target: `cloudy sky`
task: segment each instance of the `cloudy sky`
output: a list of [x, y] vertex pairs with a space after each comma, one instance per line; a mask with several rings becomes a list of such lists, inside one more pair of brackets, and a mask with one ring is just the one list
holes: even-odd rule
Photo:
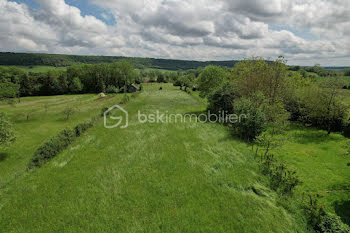
[[23, 52], [38, 52], [68, 54], [103, 55], [113, 55], [197, 60], [224, 60], [239, 59], [255, 56], [261, 56], [268, 59], [273, 59], [281, 55], [285, 56], [289, 64], [309, 65], [320, 64], [326, 66], [350, 66], [350, 0], [184, 0], [10, 0], [0, 0], [0, 51]]

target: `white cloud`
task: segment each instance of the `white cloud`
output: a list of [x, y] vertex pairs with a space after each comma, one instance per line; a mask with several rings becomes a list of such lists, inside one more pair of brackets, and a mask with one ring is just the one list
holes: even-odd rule
[[[116, 25], [109, 25], [93, 16], [83, 16], [79, 9], [69, 5], [63, 0], [36, 0], [40, 5], [39, 9], [30, 9], [26, 4], [20, 4], [6, 0], [0, 0], [0, 51], [24, 51], [58, 53], [137, 56], [205, 60], [239, 59], [250, 56], [261, 56], [272, 59], [283, 54], [289, 61], [303, 65], [311, 65], [315, 63], [320, 63], [324, 65], [350, 65], [350, 30], [350, 0], [345, 0], [291, 0], [244, 0], [119, 0], [91, 1], [113, 14], [116, 20]], [[315, 37], [310, 39], [302, 34], [296, 34], [291, 31], [304, 31]], [[273, 30], [273, 24], [279, 25], [284, 30]], [[110, 17], [105, 14], [102, 18]]]

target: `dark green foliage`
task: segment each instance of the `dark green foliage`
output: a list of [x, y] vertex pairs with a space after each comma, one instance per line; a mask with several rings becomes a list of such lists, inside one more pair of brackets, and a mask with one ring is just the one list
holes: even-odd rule
[[350, 69], [345, 69], [344, 72], [344, 76], [350, 76]]
[[176, 60], [164, 59], [142, 58], [134, 58], [106, 56], [86, 56], [68, 55], [46, 54], [39, 54], [17, 53], [0, 53], [0, 65], [8, 65], [31, 66], [57, 66], [55, 67], [64, 66], [70, 66], [76, 64], [90, 64], [109, 63], [113, 63], [118, 61], [122, 59], [126, 60], [131, 63], [137, 68], [141, 69], [146, 68], [151, 68], [173, 70], [181, 70], [196, 69], [200, 67], [204, 67], [210, 65], [216, 65], [220, 66], [233, 67], [236, 61], [212, 61], [204, 62], [194, 61]]
[[255, 105], [250, 99], [243, 98], [234, 104], [234, 109], [235, 114], [239, 116], [241, 120], [233, 125], [233, 127], [237, 132], [240, 137], [244, 139], [249, 141], [256, 138], [258, 136], [266, 129], [266, 118], [264, 114], [260, 108]]
[[83, 123], [79, 124], [74, 128], [75, 134], [76, 137], [80, 137], [85, 131], [93, 126], [94, 125], [90, 122], [85, 122], [87, 123]]
[[340, 76], [340, 73], [334, 70], [327, 70], [319, 65], [316, 65], [312, 67], [307, 67], [304, 69], [308, 72], [311, 72], [317, 74], [317, 75], [322, 77], [333, 76]]
[[8, 80], [0, 80], [0, 101], [5, 100], [9, 101], [13, 101], [13, 98], [17, 97], [19, 93], [19, 88], [20, 88], [19, 84], [13, 83]]
[[119, 92], [119, 91], [115, 86], [111, 85], [107, 87], [106, 92], [107, 93], [111, 94], [115, 94]]
[[[101, 110], [101, 114], [99, 115], [104, 116], [104, 113], [110, 108], [107, 107], [103, 107]], [[106, 114], [109, 115], [109, 113]]]
[[301, 183], [301, 182], [297, 176], [295, 171], [289, 170], [286, 164], [278, 162], [275, 160], [273, 155], [268, 153], [266, 153], [261, 155], [260, 165], [262, 173], [263, 174], [269, 176], [271, 188], [276, 191], [284, 195], [290, 195], [292, 194], [294, 189], [297, 185]]
[[79, 78], [75, 77], [75, 79], [74, 77], [69, 87], [70, 92], [73, 93], [81, 93], [83, 89], [83, 86]]
[[7, 145], [15, 141], [16, 139], [16, 138], [13, 131], [13, 127], [8, 117], [4, 113], [0, 113], [0, 146]]
[[323, 206], [319, 204], [318, 199], [309, 195], [306, 203], [304, 203], [304, 207], [308, 221], [309, 225], [313, 228], [314, 231], [322, 233], [349, 233], [350, 231], [349, 227], [341, 221], [341, 219], [337, 216], [326, 212]]
[[30, 169], [36, 167], [40, 167], [43, 165], [52, 158], [54, 157], [67, 147], [75, 140], [76, 136], [75, 132], [74, 131], [69, 129], [65, 129], [38, 148], [35, 152], [33, 158], [28, 166]]
[[[9, 67], [0, 67], [0, 98], [14, 99], [14, 97], [22, 96], [53, 95], [87, 93], [95, 93], [106, 92], [106, 87], [110, 87], [109, 86], [119, 88], [129, 85], [139, 80], [138, 75], [131, 64], [124, 60], [121, 60], [116, 63], [110, 64], [86, 65], [75, 65], [67, 68], [67, 71], [50, 71], [46, 73], [26, 73], [22, 70]], [[111, 88], [108, 90], [112, 92]]]
[[343, 132], [342, 132], [345, 137], [350, 138], [350, 123], [349, 122], [345, 122], [347, 123], [344, 123], [343, 128]]
[[209, 104], [208, 108], [212, 113], [219, 114], [223, 112], [226, 114], [230, 114], [234, 113], [234, 103], [235, 95], [233, 86], [232, 86], [228, 83], [226, 83], [219, 88], [210, 95], [209, 94], [208, 100]]
[[157, 82], [160, 83], [167, 83], [166, 79], [164, 74], [159, 74], [158, 79], [157, 77]]
[[33, 158], [30, 162], [28, 166], [29, 169], [43, 166], [47, 162], [69, 146], [76, 138], [81, 136], [84, 132], [93, 126], [93, 123], [97, 120], [94, 118], [92, 118], [91, 121], [79, 124], [75, 126], [73, 130], [65, 129], [52, 138], [37, 149], [34, 154]]
[[174, 80], [173, 86], [179, 86], [180, 88], [181, 84], [181, 82], [178, 78], [175, 82]]

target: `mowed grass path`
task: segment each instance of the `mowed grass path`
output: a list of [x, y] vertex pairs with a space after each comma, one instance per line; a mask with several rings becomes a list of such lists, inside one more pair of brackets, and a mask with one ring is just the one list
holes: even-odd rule
[[[206, 108], [201, 101], [168, 85], [163, 85], [163, 91], [159, 91], [159, 85], [145, 86], [145, 91], [126, 105], [130, 119], [128, 129], [105, 129], [101, 121], [70, 147], [43, 167], [13, 181], [3, 193], [0, 202], [0, 231], [5, 232], [288, 232], [305, 231], [305, 224], [303, 220], [290, 213], [276, 203], [276, 195], [265, 187], [265, 179], [259, 175], [256, 161], [249, 147], [245, 144], [233, 139], [225, 127], [217, 124], [206, 124], [193, 122], [160, 124], [142, 123], [137, 122], [137, 112], [150, 113], [157, 111], [175, 113], [186, 113], [200, 111]], [[252, 189], [260, 190], [260, 195], [255, 194]]]

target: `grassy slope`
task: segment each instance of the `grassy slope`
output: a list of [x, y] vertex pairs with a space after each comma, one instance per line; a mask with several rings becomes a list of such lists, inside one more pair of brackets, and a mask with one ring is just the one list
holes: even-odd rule
[[[126, 129], [105, 129], [101, 121], [84, 136], [80, 138], [69, 148], [45, 166], [13, 181], [2, 193], [0, 204], [0, 229], [6, 232], [109, 232], [113, 231], [126, 232], [142, 231], [147, 232], [229, 232], [286, 232], [305, 231], [303, 220], [291, 214], [276, 204], [276, 195], [264, 187], [265, 179], [258, 174], [256, 161], [247, 145], [231, 138], [225, 127], [214, 124], [203, 124], [194, 122], [161, 124], [140, 124], [137, 120], [137, 110], [144, 113], [158, 110], [171, 113], [185, 113], [203, 110], [205, 107], [202, 102], [168, 85], [162, 85], [166, 90], [158, 91], [159, 85], [153, 84], [145, 87], [145, 91], [137, 98], [132, 100], [126, 107], [130, 116], [130, 126]], [[260, 197], [250, 190], [253, 186], [263, 193]]]
[[[105, 100], [96, 101], [98, 95], [92, 94], [87, 95], [68, 95], [45, 97], [29, 97], [21, 98], [21, 102], [15, 106], [10, 106], [4, 103], [0, 104], [0, 111], [6, 112], [11, 118], [14, 123], [17, 139], [15, 143], [8, 148], [0, 151], [0, 188], [5, 185], [16, 177], [25, 173], [26, 166], [28, 163], [36, 148], [49, 138], [53, 136], [66, 127], [72, 127], [79, 123], [83, 122], [98, 114], [103, 106], [108, 106], [114, 101], [121, 99], [121, 96], [111, 99], [106, 98]], [[61, 113], [66, 106], [71, 106], [75, 108], [75, 112], [67, 122], [65, 115]], [[34, 111], [30, 116], [29, 122], [26, 119], [25, 114]], [[45, 112], [45, 105], [49, 106]]]
[[303, 183], [298, 189], [300, 195], [304, 194], [318, 194], [322, 202], [328, 210], [339, 215], [346, 224], [350, 225], [350, 167], [346, 164], [350, 163], [350, 140], [337, 133], [332, 133], [329, 137], [325, 131], [311, 128], [307, 129], [298, 125], [292, 125], [291, 129], [287, 132], [286, 138], [288, 142], [281, 147], [274, 151], [276, 155], [292, 167], [295, 168]]

